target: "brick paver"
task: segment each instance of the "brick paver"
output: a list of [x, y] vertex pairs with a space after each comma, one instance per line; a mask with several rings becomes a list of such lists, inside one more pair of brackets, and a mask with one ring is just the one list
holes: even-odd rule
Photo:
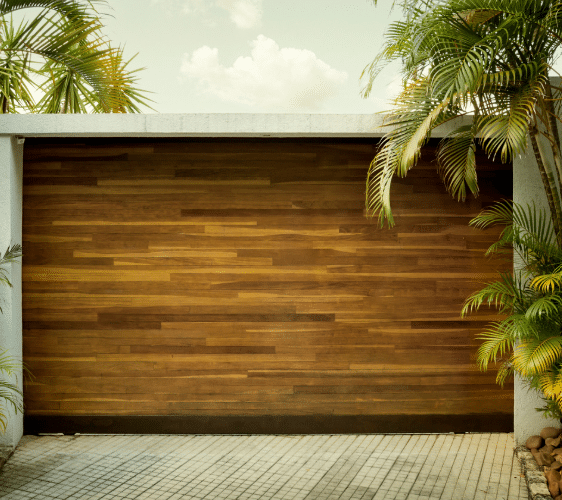
[[175, 435], [125, 436], [121, 435], [25, 436], [0, 473], [0, 498], [8, 500], [263, 500], [453, 500], [469, 499], [498, 500], [527, 500], [527, 489], [514, 453], [512, 434], [482, 434], [440, 435], [418, 434], [414, 435], [255, 435], [251, 436]]

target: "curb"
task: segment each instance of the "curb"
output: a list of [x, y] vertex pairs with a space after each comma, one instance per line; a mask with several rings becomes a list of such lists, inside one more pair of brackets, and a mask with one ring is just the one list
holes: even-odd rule
[[522, 470], [524, 474], [529, 494], [529, 500], [553, 500], [548, 488], [546, 479], [544, 476], [543, 468], [538, 465], [532, 455], [525, 446], [520, 446], [515, 448], [515, 453], [520, 462]]
[[14, 452], [14, 448], [10, 447], [0, 447], [0, 469], [3, 469], [2, 468], [6, 462]]

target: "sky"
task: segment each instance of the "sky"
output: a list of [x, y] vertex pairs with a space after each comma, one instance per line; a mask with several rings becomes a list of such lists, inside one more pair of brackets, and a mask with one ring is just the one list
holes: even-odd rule
[[388, 109], [391, 98], [399, 91], [399, 66], [389, 67], [381, 76], [371, 97], [367, 99], [361, 97], [361, 72], [373, 59], [382, 45], [384, 32], [391, 20], [399, 18], [400, 12], [390, 10], [392, 0], [380, 0], [377, 6], [370, 0], [143, 0], [108, 0], [109, 7], [103, 7], [105, 33], [114, 43], [125, 47], [125, 56], [131, 57], [138, 53], [131, 63], [131, 68], [147, 68], [138, 73], [138, 86], [151, 92], [152, 106], [157, 113], [370, 113]]

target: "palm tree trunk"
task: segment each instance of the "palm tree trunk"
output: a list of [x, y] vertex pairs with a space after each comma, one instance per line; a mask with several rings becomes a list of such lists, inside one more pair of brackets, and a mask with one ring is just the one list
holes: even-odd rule
[[558, 244], [562, 249], [562, 214], [558, 189], [553, 175], [550, 169], [544, 160], [544, 154], [541, 150], [540, 145], [540, 136], [536, 122], [530, 125], [529, 131], [533, 150], [546, 194], [552, 221]]
[[546, 98], [542, 102], [545, 115], [545, 122], [548, 132], [548, 139], [551, 144], [553, 156], [557, 173], [557, 184], [560, 188], [562, 181], [562, 160], [561, 147], [558, 126], [556, 119], [553, 99], [551, 86], [547, 85], [545, 90]]
[[[554, 98], [552, 92], [552, 87], [549, 83], [546, 88], [546, 96], [547, 110], [549, 114], [549, 118], [550, 126], [553, 132], [558, 132], [558, 123], [556, 117], [556, 111], [554, 105]], [[562, 149], [559, 135], [555, 133], [554, 137], [559, 151]]]

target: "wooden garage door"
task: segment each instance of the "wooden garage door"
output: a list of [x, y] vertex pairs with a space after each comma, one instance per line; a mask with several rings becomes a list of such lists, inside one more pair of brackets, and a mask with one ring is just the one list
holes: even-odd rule
[[132, 429], [140, 417], [152, 417], [153, 432], [173, 429], [168, 422], [180, 422], [178, 431], [245, 432], [247, 427], [274, 432], [322, 430], [326, 432], [485, 430], [510, 430], [514, 398], [511, 385], [502, 390], [494, 383], [495, 372], [481, 373], [474, 366], [475, 334], [484, 327], [486, 316], [459, 320], [460, 305], [478, 281], [492, 279], [499, 264], [485, 259], [482, 252], [494, 241], [498, 231], [481, 232], [467, 227], [468, 220], [493, 200], [510, 195], [511, 170], [479, 158], [482, 192], [479, 199], [460, 204], [449, 197], [436, 175], [434, 144], [425, 150], [420, 165], [405, 179], [396, 179], [392, 198], [397, 226], [389, 231], [364, 217], [365, 173], [377, 147], [372, 140], [77, 140], [28, 139], [24, 148], [24, 357], [35, 377], [25, 388], [26, 431], [61, 431], [61, 421], [75, 432], [90, 430], [95, 421], [105, 430]]

